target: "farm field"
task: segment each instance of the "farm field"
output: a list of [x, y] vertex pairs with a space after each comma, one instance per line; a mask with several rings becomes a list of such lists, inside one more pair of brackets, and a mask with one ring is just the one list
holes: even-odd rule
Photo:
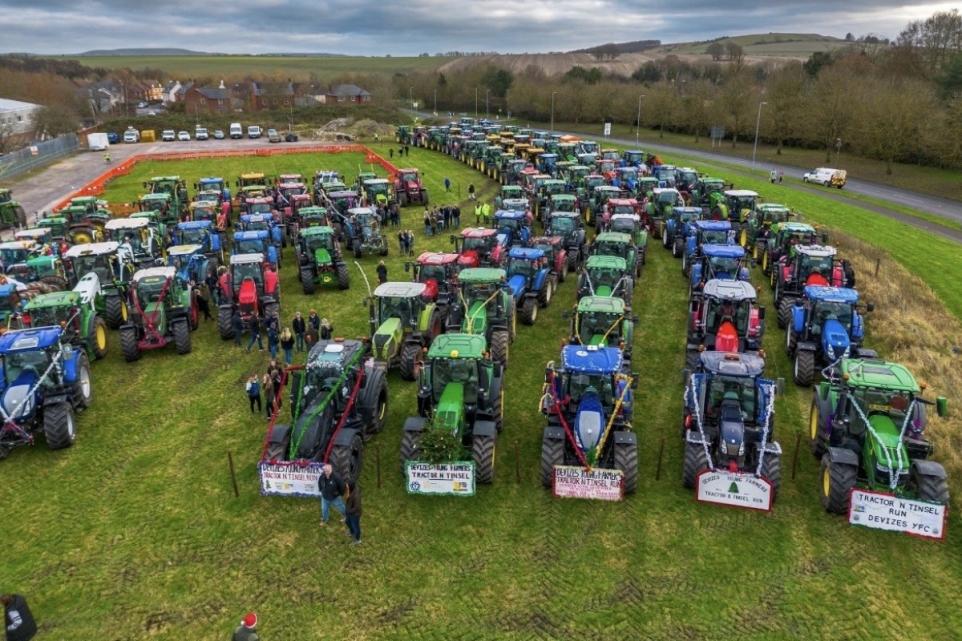
[[[545, 363], [556, 358], [568, 326], [561, 313], [575, 302], [575, 280], [565, 282], [534, 327], [519, 327], [507, 371], [505, 429], [499, 437], [495, 483], [467, 499], [407, 496], [397, 465], [402, 422], [416, 411], [415, 387], [392, 372], [386, 429], [368, 443], [361, 484], [364, 492], [364, 544], [352, 548], [336, 522], [321, 530], [315, 501], [260, 497], [255, 467], [267, 421], [248, 412], [242, 381], [266, 365], [265, 353], [246, 353], [219, 339], [214, 322], [203, 323], [194, 335], [194, 352], [178, 357], [172, 349], [148, 354], [135, 364], [123, 363], [114, 331], [108, 358], [93, 365], [95, 404], [79, 418], [79, 439], [72, 449], [51, 453], [44, 445], [15, 451], [0, 466], [7, 547], [0, 582], [28, 595], [46, 638], [67, 640], [225, 639], [245, 610], [257, 609], [264, 639], [446, 640], [611, 639], [761, 640], [795, 638], [813, 640], [956, 639], [962, 624], [956, 596], [962, 589], [962, 545], [958, 509], [950, 512], [948, 541], [940, 544], [848, 526], [844, 519], [824, 514], [818, 502], [817, 467], [802, 436], [795, 479], [790, 472], [797, 436], [805, 427], [811, 393], [793, 386], [780, 332], [771, 314], [765, 341], [770, 375], [790, 379], [776, 406], [777, 436], [786, 451], [782, 488], [772, 514], [764, 515], [698, 504], [682, 486], [680, 429], [686, 290], [679, 263], [652, 238], [644, 273], [635, 290], [636, 327], [633, 368], [640, 376], [634, 407], [641, 469], [638, 493], [619, 505], [555, 500], [539, 485], [538, 470], [543, 419], [537, 411]], [[960, 409], [959, 373], [941, 352], [962, 329], [962, 300], [953, 289], [959, 249], [851, 206], [737, 175], [734, 182], [802, 209], [808, 218], [853, 238], [844, 247], [858, 254], [859, 287], [880, 309], [868, 320], [870, 339], [884, 353], [918, 360], [936, 393], [947, 394], [955, 417]], [[134, 199], [149, 176], [180, 174], [190, 186], [202, 174], [234, 178], [243, 171], [292, 172], [337, 169], [350, 181], [364, 162], [361, 154], [298, 155], [145, 163], [110, 185], [104, 196], [113, 203]], [[313, 297], [302, 296], [289, 247], [282, 268], [282, 319], [315, 307], [345, 337], [367, 335], [364, 282], [352, 263], [350, 291], [321, 290]], [[421, 168], [433, 203], [461, 202], [463, 224], [474, 220], [463, 195], [471, 182], [489, 199], [497, 187], [475, 171], [438, 153], [412, 148], [409, 165]], [[931, 424], [959, 497], [959, 419]], [[425, 238], [419, 207], [408, 207], [402, 221], [417, 235], [416, 250], [449, 248], [448, 234]], [[387, 263], [391, 280], [407, 279], [394, 237]], [[232, 495], [227, 457], [230, 451], [236, 465], [241, 498]], [[771, 311], [770, 292], [756, 271], [752, 279]], [[373, 282], [376, 258], [365, 257], [359, 264]], [[879, 281], [868, 273], [877, 254], [884, 263]], [[455, 192], [443, 195], [443, 178], [450, 177]]]

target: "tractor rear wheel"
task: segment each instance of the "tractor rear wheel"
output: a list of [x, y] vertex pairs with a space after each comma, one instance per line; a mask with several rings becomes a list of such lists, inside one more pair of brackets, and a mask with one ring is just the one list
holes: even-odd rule
[[910, 485], [915, 488], [919, 500], [945, 505], [949, 503], [949, 491], [946, 476], [924, 475], [919, 473], [917, 469], [913, 466], [910, 479]]
[[74, 386], [75, 404], [79, 408], [84, 409], [88, 408], [92, 401], [92, 387], [89, 361], [86, 355], [82, 354], [79, 359], [78, 363], [77, 380]]
[[68, 402], [59, 402], [45, 406], [43, 410], [43, 425], [44, 435], [49, 449], [54, 450], [67, 448], [75, 442], [76, 436], [76, 426], [73, 410]]
[[778, 304], [777, 323], [780, 328], [786, 328], [791, 320], [793, 304], [792, 299], [784, 296]]
[[797, 346], [798, 336], [794, 329], [792, 324], [789, 324], [786, 330], [786, 350], [787, 354], [790, 358], [794, 356]]
[[633, 494], [637, 488], [639, 471], [638, 468], [638, 458], [637, 443], [634, 442], [630, 443], [614, 443], [614, 464], [615, 468], [621, 470], [623, 474], [623, 486], [625, 494]]
[[328, 462], [332, 465], [335, 473], [352, 486], [356, 483], [356, 481], [360, 474], [362, 463], [363, 445], [363, 441], [360, 434], [356, 434], [351, 441], [350, 445], [336, 445], [332, 448]]
[[576, 271], [578, 267], [578, 261], [579, 255], [575, 252], [568, 252], [566, 259], [567, 263], [567, 267], [569, 271]]
[[688, 275], [688, 259], [687, 252], [682, 253], [682, 261], [681, 270], [683, 275], [687, 277]]
[[302, 285], [303, 293], [306, 295], [311, 295], [315, 293], [315, 284], [313, 271], [310, 269], [302, 269], [300, 272], [300, 280]]
[[105, 357], [107, 353], [107, 327], [105, 321], [99, 316], [94, 316], [90, 324], [90, 329], [87, 341], [88, 352], [92, 354], [95, 359], [100, 359]]
[[420, 344], [413, 342], [408, 342], [402, 346], [400, 357], [399, 371], [402, 379], [409, 381], [415, 380], [418, 366], [418, 361], [422, 350]]
[[108, 326], [112, 329], [117, 329], [122, 324], [127, 321], [128, 313], [126, 303], [118, 293], [117, 295], [109, 295], [105, 297], [105, 319]]
[[120, 329], [120, 339], [121, 349], [126, 362], [132, 362], [140, 359], [141, 353], [138, 343], [137, 330], [132, 326], [127, 326]]
[[220, 336], [223, 340], [228, 340], [234, 337], [234, 329], [232, 323], [232, 319], [233, 313], [232, 308], [228, 305], [219, 307], [218, 312], [218, 329]]
[[364, 427], [363, 435], [365, 439], [379, 432], [383, 429], [388, 408], [388, 389], [384, 368], [375, 368], [368, 372], [363, 388], [359, 391], [358, 408]]
[[542, 288], [538, 294], [538, 302], [540, 307], [547, 307], [550, 303], [555, 286], [553, 277], [547, 277], [544, 282]]
[[809, 430], [810, 448], [813, 454], [817, 458], [821, 458], [825, 452], [825, 444], [821, 437], [821, 408], [817, 394], [814, 394], [810, 408], [809, 425]]
[[405, 475], [406, 469], [406, 463], [409, 461], [417, 461], [421, 454], [420, 447], [422, 432], [418, 431], [405, 431], [402, 436], [400, 448], [400, 465], [401, 473]]
[[807, 350], [797, 350], [795, 354], [793, 373], [793, 379], [796, 384], [802, 386], [810, 386], [813, 382], [815, 371], [815, 352]]
[[493, 480], [494, 476], [494, 471], [496, 444], [496, 436], [486, 436], [474, 435], [472, 439], [472, 458], [475, 464], [476, 475], [476, 479], [478, 483], [490, 484]]
[[690, 489], [694, 488], [699, 474], [709, 469], [709, 465], [708, 456], [705, 447], [702, 443], [694, 443], [686, 441], [683, 469], [683, 486]]
[[781, 477], [781, 456], [776, 454], [766, 453], [763, 460], [761, 472], [762, 476], [768, 480], [772, 485], [772, 497], [773, 503], [777, 495], [780, 487]]
[[520, 313], [522, 322], [527, 325], [534, 325], [537, 319], [538, 311], [538, 300], [534, 297], [526, 297], [522, 303]]
[[555, 466], [563, 465], [564, 461], [564, 439], [555, 439], [543, 438], [541, 454], [540, 471], [542, 485], [546, 488], [552, 488], [554, 477], [554, 470]]
[[15, 217], [16, 219], [15, 224], [21, 228], [27, 226], [27, 216], [23, 206], [18, 205], [15, 209]]
[[189, 322], [185, 319], [174, 322], [172, 328], [173, 339], [177, 353], [181, 355], [187, 354], [191, 352], [191, 339]]
[[264, 312], [266, 318], [271, 318], [279, 313], [279, 304], [275, 302], [265, 305]]
[[855, 487], [857, 479], [857, 467], [850, 465], [831, 461], [830, 456], [827, 452], [822, 456], [820, 469], [821, 489], [821, 502], [826, 511], [842, 515], [848, 511], [849, 497], [851, 490]]
[[346, 264], [340, 262], [336, 267], [337, 280], [339, 289], [344, 290], [349, 289], [349, 272]]
[[503, 368], [507, 367], [509, 352], [509, 333], [504, 330], [497, 330], [492, 332], [490, 348], [492, 360], [501, 364]]
[[288, 431], [288, 437], [280, 442], [269, 442], [266, 451], [266, 460], [271, 461], [273, 460], [280, 461], [286, 460], [290, 444], [290, 432]]

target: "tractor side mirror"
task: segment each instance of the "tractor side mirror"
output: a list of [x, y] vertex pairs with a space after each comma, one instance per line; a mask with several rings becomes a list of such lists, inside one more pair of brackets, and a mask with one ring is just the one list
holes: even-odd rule
[[866, 308], [865, 307], [866, 312], [873, 312], [875, 308], [874, 303], [869, 302], [871, 303], [867, 303]]
[[947, 407], [947, 400], [945, 396], [940, 396], [936, 398], [936, 408], [938, 416], [943, 418], [948, 416]]
[[785, 385], [785, 380], [782, 376], [776, 379], [776, 393], [780, 394], [784, 393]]
[[760, 320], [764, 320], [765, 318], [766, 311], [766, 307], [763, 305], [759, 307], [758, 311], [758, 315]]

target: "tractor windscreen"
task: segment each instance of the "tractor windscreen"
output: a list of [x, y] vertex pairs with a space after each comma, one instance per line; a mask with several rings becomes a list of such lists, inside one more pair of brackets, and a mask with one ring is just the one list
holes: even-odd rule
[[712, 273], [717, 274], [723, 273], [728, 275], [729, 278], [736, 278], [740, 260], [736, 258], [728, 257], [713, 256], [708, 259], [711, 267]]
[[312, 252], [318, 249], [324, 249], [331, 250], [333, 247], [333, 237], [330, 235], [313, 235], [305, 238], [305, 244], [308, 251]]
[[418, 179], [417, 173], [413, 172], [406, 172], [401, 174], [401, 181], [405, 183], [412, 182], [416, 182]]
[[262, 239], [243, 239], [241, 240], [235, 240], [234, 244], [235, 252], [238, 254], [255, 253], [264, 253], [264, 243]]
[[534, 261], [527, 260], [519, 258], [509, 258], [508, 271], [509, 274], [520, 274], [530, 278], [536, 271], [536, 266]]
[[628, 233], [633, 233], [635, 230], [635, 221], [630, 218], [613, 219], [610, 225], [611, 232], [612, 231]]
[[[40, 376], [44, 373], [50, 364], [49, 356], [45, 350], [12, 352], [3, 356], [4, 379], [8, 385], [14, 382], [23, 374], [27, 373], [33, 375], [33, 380], [39, 380]], [[52, 384], [48, 376], [46, 384]]]
[[553, 217], [550, 222], [550, 234], [565, 236], [575, 230], [576, 226], [575, 220], [573, 218], [559, 217]]
[[465, 359], [437, 359], [432, 361], [432, 377], [433, 393], [435, 398], [439, 398], [448, 382], [463, 383], [464, 395], [463, 399], [465, 403], [475, 403], [477, 399], [478, 369], [476, 361]]
[[423, 283], [432, 280], [442, 283], [446, 281], [447, 275], [443, 266], [439, 265], [424, 265], [420, 267], [418, 280]]
[[[54, 326], [66, 321], [73, 315], [75, 308], [60, 306], [52, 307], [43, 307], [30, 310], [30, 323], [32, 327]], [[74, 318], [74, 324], [79, 323], [79, 316]]]
[[195, 207], [193, 211], [193, 220], [214, 220], [216, 217], [216, 213], [212, 207]]
[[307, 385], [312, 390], [305, 389], [305, 402], [309, 398], [313, 398], [320, 394], [330, 391], [337, 384], [342, 372], [336, 364], [322, 362], [315, 365], [310, 365], [307, 369]]
[[494, 235], [488, 235], [490, 236], [478, 237], [468, 237], [464, 238], [463, 247], [464, 250], [473, 250], [485, 253], [492, 249], [496, 240]]
[[573, 372], [568, 377], [568, 392], [573, 402], [577, 403], [586, 392], [593, 391], [597, 393], [604, 407], [610, 407], [612, 403], [612, 396], [613, 390], [611, 377], [607, 375], [595, 375], [579, 372]]
[[659, 205], [666, 205], [679, 206], [683, 205], [680, 195], [676, 192], [668, 191], [670, 192], [662, 192], [657, 195], [656, 200]]
[[527, 206], [526, 202], [505, 202], [503, 206], [505, 210], [510, 211], [518, 211], [523, 213], [527, 211]]
[[734, 377], [718, 375], [712, 377], [706, 400], [706, 417], [710, 419], [718, 417], [721, 404], [727, 400], [737, 402], [742, 413], [743, 419], [749, 421], [755, 416], [755, 383], [750, 377]]
[[848, 303], [825, 301], [818, 301], [815, 306], [813, 316], [817, 320], [819, 327], [829, 320], [835, 320], [842, 324], [846, 329], [850, 328], [852, 322], [853, 314], [852, 306]]
[[813, 274], [818, 273], [830, 280], [831, 275], [834, 264], [833, 256], [817, 256], [803, 255], [800, 266], [801, 278], [804, 279]]
[[413, 298], [391, 297], [379, 297], [379, 317], [382, 322], [390, 318], [398, 318], [403, 326], [413, 325], [415, 311], [412, 305]]
[[513, 231], [521, 229], [521, 220], [514, 218], [499, 218], [498, 221], [498, 230], [508, 230]]
[[188, 229], [179, 230], [180, 240], [180, 244], [198, 244], [202, 245], [206, 244], [207, 229], [199, 228], [192, 228]]
[[743, 336], [747, 333], [751, 307], [750, 300], [737, 301], [723, 300], [712, 300], [706, 315], [706, 329], [711, 332], [717, 332], [722, 325], [727, 322], [732, 323], [735, 327], [739, 336]]
[[728, 243], [729, 237], [729, 230], [706, 230], [701, 232], [701, 242], [704, 244], [717, 244], [724, 245]]
[[72, 260], [73, 269], [75, 277], [79, 279], [89, 272], [95, 272], [102, 283], [108, 283], [114, 281], [114, 276], [111, 272], [111, 268], [109, 264], [107, 255], [102, 254], [96, 255], [78, 256]]
[[600, 286], [614, 287], [617, 282], [621, 278], [622, 274], [619, 270], [610, 268], [599, 268], [595, 267], [588, 270], [592, 284], [596, 289]]
[[248, 213], [255, 214], [271, 214], [272, 211], [270, 203], [249, 203], [247, 207]]
[[261, 287], [263, 278], [260, 264], [256, 263], [244, 263], [233, 266], [233, 288], [237, 291], [244, 280], [251, 279]]
[[619, 205], [613, 207], [612, 211], [610, 212], [612, 215], [619, 214], [624, 214], [631, 215], [635, 213], [634, 206], [630, 205], [619, 204]]
[[12, 265], [12, 264], [25, 262], [29, 257], [31, 253], [29, 249], [21, 248], [2, 248], [0, 251], [0, 260], [5, 265]]
[[629, 249], [627, 243], [604, 241], [596, 241], [596, 251], [597, 255], [622, 257], [627, 259]]
[[142, 308], [146, 308], [149, 305], [162, 302], [162, 293], [164, 292], [167, 281], [164, 277], [150, 277], [141, 279], [137, 284], [136, 289], [139, 302]]
[[581, 315], [580, 320], [579, 334], [583, 341], [595, 335], [617, 334], [617, 325], [622, 318], [620, 315], [606, 312], [587, 312]]

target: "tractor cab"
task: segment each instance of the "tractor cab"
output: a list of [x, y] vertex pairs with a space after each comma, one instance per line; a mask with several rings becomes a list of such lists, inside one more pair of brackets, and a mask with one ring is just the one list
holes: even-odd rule
[[374, 348], [377, 353], [380, 343], [378, 339], [382, 335], [389, 338], [397, 327], [406, 328], [416, 328], [421, 314], [424, 309], [424, 302], [423, 295], [426, 289], [426, 284], [417, 282], [388, 282], [379, 285], [374, 291], [374, 313], [371, 318]]
[[627, 268], [637, 277], [640, 273], [641, 268], [638, 248], [634, 245], [634, 239], [628, 234], [620, 232], [604, 232], [597, 235], [591, 246], [592, 255], [620, 257], [626, 261]]
[[223, 299], [236, 301], [242, 318], [246, 319], [262, 310], [262, 299], [269, 297], [276, 301], [279, 288], [277, 272], [265, 268], [262, 254], [251, 253], [231, 255], [229, 270], [229, 284], [230, 290], [221, 292]]
[[262, 230], [254, 231], [238, 231], [234, 233], [232, 253], [236, 255], [247, 255], [256, 253], [260, 255], [262, 261], [266, 261], [277, 267], [280, 259], [279, 254], [279, 248], [271, 242], [268, 231]]
[[281, 209], [291, 207], [296, 196], [305, 196], [310, 197], [306, 186], [301, 181], [291, 182], [279, 182], [276, 187], [274, 196], [275, 202], [275, 206]]
[[238, 189], [249, 193], [259, 190], [262, 191], [266, 189], [267, 180], [265, 174], [261, 172], [249, 172], [241, 174], [235, 182]]
[[817, 244], [819, 240], [819, 235], [816, 229], [810, 225], [804, 223], [788, 221], [788, 222], [775, 223], [771, 226], [762, 260], [763, 272], [770, 273], [772, 266], [776, 265], [783, 256], [794, 254], [797, 247]]
[[529, 225], [532, 218], [530, 210], [530, 205], [528, 199], [524, 197], [516, 198], [503, 199], [499, 211], [507, 211], [524, 213]]
[[675, 168], [676, 188], [681, 192], [689, 194], [699, 179], [699, 175], [696, 169], [687, 167]]
[[580, 154], [589, 154], [600, 155], [600, 146], [597, 142], [588, 140], [581, 140], [576, 143], [576, 152]]
[[633, 198], [610, 198], [606, 204], [602, 216], [602, 226], [605, 227], [612, 215], [620, 214], [625, 215], [634, 215], [639, 214], [641, 208], [637, 200]]
[[48, 216], [37, 220], [37, 226], [48, 229], [52, 240], [59, 243], [67, 240], [68, 236], [69, 222], [65, 217], [59, 216]]
[[419, 282], [387, 282], [379, 285], [374, 291], [369, 303], [369, 317], [372, 350], [375, 360], [386, 363], [389, 368], [397, 367], [404, 380], [416, 380], [418, 364], [422, 359], [423, 351], [427, 349], [433, 339], [443, 331], [443, 320], [437, 305], [425, 297], [427, 285]]
[[455, 250], [459, 255], [458, 264], [462, 267], [494, 267], [502, 265], [506, 257], [505, 247], [507, 238], [493, 229], [476, 227], [463, 229], [460, 237], [451, 236], [451, 241], [455, 246]]
[[606, 231], [627, 234], [632, 238], [635, 245], [640, 251], [644, 251], [644, 248], [647, 242], [647, 232], [642, 222], [641, 216], [636, 213], [615, 213], [610, 216], [607, 222]]
[[392, 196], [391, 183], [387, 179], [379, 178], [364, 180], [362, 184], [362, 193], [368, 204], [372, 206], [377, 205], [386, 205], [392, 201]]
[[577, 294], [579, 299], [585, 295], [600, 296], [616, 296], [624, 299], [625, 304], [630, 307], [633, 286], [633, 282], [625, 259], [617, 256], [605, 255], [593, 255], [587, 258], [583, 272], [579, 277]]
[[216, 222], [218, 217], [219, 207], [214, 201], [206, 200], [196, 200], [190, 203], [189, 208], [191, 221], [205, 221]]
[[18, 263], [25, 263], [29, 258], [37, 253], [35, 243], [31, 240], [16, 240], [10, 241], [0, 242], [0, 262], [4, 267]]
[[552, 236], [546, 235], [536, 237], [531, 240], [531, 247], [540, 250], [544, 252], [548, 267], [555, 279], [556, 284], [564, 281], [569, 270], [565, 240], [562, 236]]
[[[425, 284], [423, 295], [425, 299], [437, 302], [441, 306], [446, 307], [456, 292], [459, 270], [460, 272], [459, 254], [453, 253], [423, 252], [418, 256], [413, 268], [414, 272], [413, 277], [414, 281]], [[411, 269], [410, 263], [405, 263], [405, 270]]]
[[72, 283], [77, 283], [87, 274], [91, 272], [96, 274], [101, 283], [129, 282], [134, 270], [129, 254], [121, 255], [119, 251], [120, 246], [118, 242], [109, 241], [72, 246], [64, 256], [69, 265], [72, 273], [70, 279]]
[[395, 179], [394, 192], [398, 197], [400, 206], [406, 206], [412, 204], [427, 204], [428, 200], [427, 192], [424, 186], [418, 169], [414, 168], [407, 168], [403, 169], [399, 169]]
[[148, 227], [158, 243], [166, 242], [168, 226], [155, 211], [149, 211], [147, 212], [137, 212], [130, 215], [129, 220], [142, 219], [148, 221]]
[[177, 216], [171, 214], [172, 203], [172, 199], [169, 193], [165, 192], [158, 192], [156, 193], [149, 193], [141, 196], [137, 203], [137, 208], [139, 212], [156, 212], [159, 217], [166, 221], [172, 219], [176, 220]]
[[255, 213], [242, 214], [239, 218], [239, 229], [243, 231], [263, 231], [269, 234], [270, 241], [276, 245], [283, 245], [285, 240], [283, 227], [277, 223], [272, 213], [257, 212]]
[[448, 329], [474, 335], [482, 335], [486, 337], [491, 348], [493, 359], [503, 365], [507, 365], [508, 355], [508, 345], [513, 338], [515, 330], [515, 305], [511, 294], [507, 289], [507, 273], [502, 269], [484, 267], [463, 269], [459, 275], [461, 293], [448, 315]]
[[[481, 393], [480, 402], [485, 403], [483, 392], [490, 388], [491, 366], [485, 367], [487, 348], [485, 336], [453, 333], [438, 335], [431, 343], [421, 379], [422, 388], [419, 392], [419, 407], [423, 409], [437, 408], [437, 415], [446, 428], [460, 428], [461, 426], [445, 419], [462, 413], [473, 414]], [[458, 397], [459, 403], [446, 403], [454, 397]], [[421, 398], [421, 390], [430, 398]]]
[[754, 210], [748, 218], [747, 223], [742, 229], [739, 239], [740, 243], [745, 247], [752, 250], [753, 258], [758, 259], [765, 250], [768, 238], [773, 233], [772, 228], [776, 225], [787, 222], [796, 215], [787, 206], [776, 204], [764, 203], [766, 204], [757, 204]]
[[760, 351], [764, 329], [764, 308], [758, 307], [756, 291], [748, 282], [735, 280], [713, 280], [707, 281], [700, 296], [692, 296], [689, 302], [690, 320], [688, 330], [688, 341], [689, 367], [697, 358], [697, 352], [705, 349], [726, 352]]
[[673, 207], [671, 216], [666, 219], [662, 232], [662, 243], [664, 247], [670, 249], [674, 257], [680, 257], [684, 249], [685, 241], [689, 234], [693, 233], [693, 223], [703, 218], [703, 212], [701, 207]]
[[685, 205], [684, 200], [678, 190], [673, 188], [657, 187], [652, 190], [650, 197], [647, 200], [645, 207], [646, 213], [651, 225], [659, 232], [663, 235], [667, 220], [672, 217], [672, 213], [676, 207], [682, 207]]
[[689, 190], [690, 201], [693, 206], [698, 206], [710, 211], [715, 208], [716, 204], [724, 200], [724, 192], [728, 185], [723, 179], [715, 177], [701, 177]]
[[707, 244], [722, 245], [734, 244], [734, 233], [730, 221], [708, 220], [696, 220], [689, 227], [689, 234], [686, 240], [686, 255], [690, 257], [697, 256], [702, 246]]
[[620, 188], [603, 183], [596, 186], [591, 189], [589, 208], [589, 222], [594, 222], [596, 228], [600, 228], [603, 221], [603, 214], [609, 200], [622, 198], [624, 194]]
[[210, 257], [217, 257], [223, 263], [223, 244], [221, 236], [214, 227], [210, 220], [198, 220], [178, 224], [174, 232], [174, 237], [177, 243], [183, 245], [197, 244], [202, 246], [204, 253]]
[[50, 228], [40, 227], [33, 228], [21, 229], [14, 232], [14, 240], [31, 243], [35, 251], [40, 252], [44, 250], [44, 246], [48, 245], [48, 251], [54, 251], [54, 248], [50, 246], [53, 240]]
[[503, 210], [497, 210], [494, 215], [494, 221], [496, 230], [499, 235], [504, 235], [507, 246], [526, 245], [531, 236], [531, 232], [527, 212]]
[[749, 281], [749, 268], [745, 250], [739, 245], [725, 245], [707, 244], [702, 246], [699, 257], [691, 259], [690, 274], [690, 286], [693, 293], [701, 289], [707, 281], [714, 279]]
[[578, 213], [577, 202], [575, 195], [564, 193], [560, 193], [551, 195], [548, 206], [548, 214], [549, 216], [557, 212], [565, 212]]
[[524, 191], [520, 185], [503, 185], [500, 190], [499, 195], [502, 201], [521, 199], [526, 199]]
[[[298, 234], [297, 251], [299, 255], [313, 255], [322, 263], [328, 263], [331, 259], [331, 252], [334, 251], [336, 242], [333, 228], [321, 225], [316, 225], [301, 229]], [[327, 253], [326, 257], [318, 254], [319, 251]]]
[[45, 292], [61, 290], [67, 287], [68, 280], [63, 261], [57, 256], [53, 254], [47, 255], [34, 255], [24, 262], [7, 265], [5, 275], [25, 287], [30, 292]]
[[216, 193], [219, 195], [218, 204], [223, 201], [230, 201], [231, 197], [231, 193], [228, 185], [224, 178], [220, 177], [202, 177], [194, 185], [195, 192], [199, 193]]
[[256, 197], [252, 198], [245, 198], [242, 203], [242, 211], [244, 215], [263, 214], [273, 217], [274, 207], [273, 201], [267, 197]]
[[212, 190], [205, 190], [203, 191], [196, 192], [193, 200], [191, 204], [196, 203], [204, 203], [219, 210], [224, 200], [221, 192]]
[[839, 287], [843, 285], [844, 276], [836, 261], [837, 250], [832, 246], [811, 245], [795, 246], [794, 259], [787, 262], [783, 267], [783, 280], [808, 285], [834, 286]]
[[[755, 210], [759, 202], [759, 196], [756, 192], [749, 190], [725, 190], [724, 195], [725, 210], [717, 219], [728, 219], [739, 224], [747, 222]], [[716, 218], [714, 210], [711, 217]]]
[[357, 192], [350, 190], [337, 191], [327, 192], [327, 203], [337, 212], [343, 216], [347, 216], [349, 210], [354, 209], [358, 206], [359, 198]]
[[118, 243], [119, 251], [128, 253], [131, 261], [136, 265], [151, 263], [161, 255], [160, 241], [154, 236], [154, 230], [150, 228], [150, 221], [143, 218], [110, 219], [104, 226], [104, 232], [107, 240]]
[[637, 166], [629, 165], [625, 166], [617, 167], [614, 172], [614, 176], [612, 180], [612, 184], [630, 193], [636, 193], [639, 176], [639, 170]]
[[343, 185], [344, 184], [342, 175], [336, 171], [330, 170], [317, 170], [314, 175], [313, 181], [315, 192], [320, 191], [330, 191], [329, 186], [330, 185], [335, 183]]
[[658, 179], [659, 187], [666, 188], [675, 188], [676, 182], [675, 168], [673, 165], [663, 164], [655, 164], [651, 169], [652, 176]]
[[328, 226], [330, 222], [327, 209], [323, 207], [312, 206], [308, 206], [297, 209], [298, 228], [302, 230], [308, 228], [318, 226]]
[[174, 202], [182, 203], [187, 201], [186, 183], [178, 176], [155, 176], [142, 184], [147, 189], [149, 193], [167, 193]]
[[552, 278], [545, 253], [542, 249], [526, 247], [514, 247], [509, 250], [506, 273], [507, 277], [507, 287], [515, 301], [524, 323], [530, 325], [536, 321], [538, 307], [546, 307], [550, 302], [555, 284]]
[[639, 150], [626, 150], [622, 152], [621, 161], [622, 166], [629, 167], [640, 167], [644, 162], [645, 155], [643, 151]]
[[536, 160], [536, 169], [545, 174], [554, 175], [555, 173], [558, 161], [558, 155], [555, 153], [544, 152], [539, 155]]
[[201, 283], [207, 278], [211, 265], [202, 245], [196, 244], [173, 245], [167, 249], [167, 266], [174, 268], [177, 277], [185, 284]]
[[617, 297], [588, 295], [579, 299], [572, 319], [569, 343], [597, 347], [617, 347], [621, 349], [626, 360], [630, 360], [633, 336], [633, 321], [623, 300]]

